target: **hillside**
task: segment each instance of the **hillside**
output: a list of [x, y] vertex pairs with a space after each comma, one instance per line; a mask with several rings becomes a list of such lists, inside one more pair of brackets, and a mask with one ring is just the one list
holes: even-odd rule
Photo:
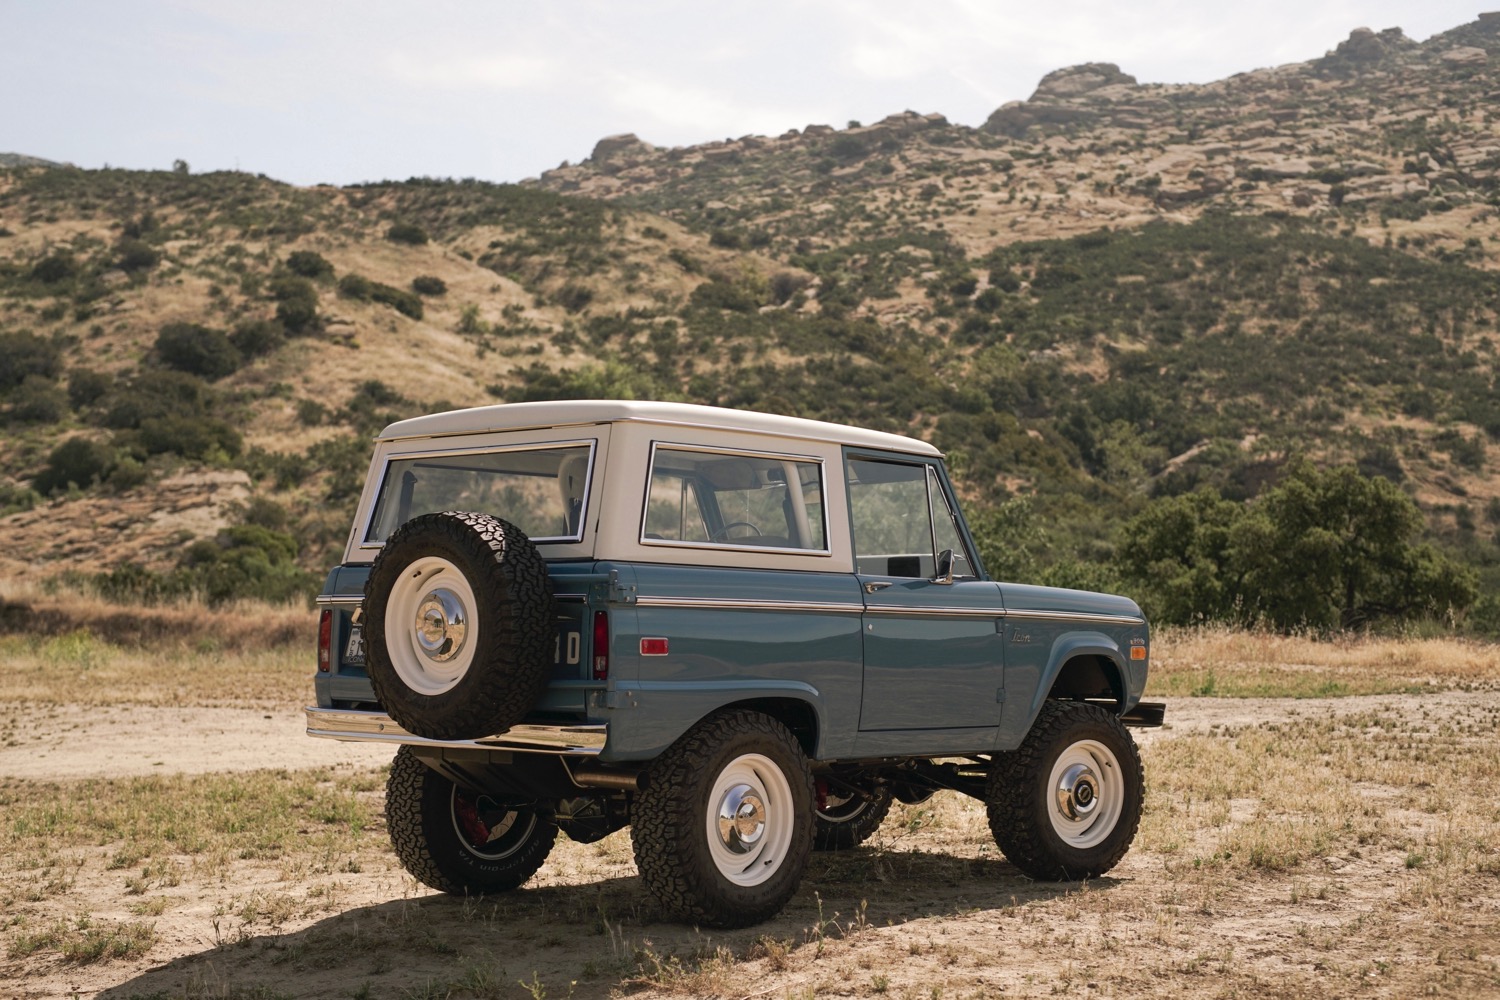
[[808, 415], [918, 434], [947, 451], [974, 510], [1019, 513], [1011, 498], [1028, 496], [1027, 549], [1082, 583], [1113, 554], [1119, 524], [1149, 500], [1207, 486], [1232, 499], [1255, 496], [1297, 455], [1391, 479], [1422, 504], [1432, 537], [1494, 577], [1500, 524], [1500, 407], [1495, 390], [1500, 273], [1500, 14], [1422, 41], [1359, 29], [1323, 58], [1199, 85], [1141, 84], [1119, 67], [1096, 63], [1049, 73], [1029, 100], [1000, 107], [980, 129], [909, 111], [868, 126], [813, 126], [684, 149], [658, 149], [631, 135], [602, 140], [590, 158], [521, 185], [429, 180], [301, 190], [253, 175], [10, 167], [0, 174], [0, 577], [33, 585], [61, 573], [134, 565], [111, 579], [131, 594], [220, 586], [265, 569], [292, 593], [341, 547], [373, 431], [391, 418], [437, 408], [556, 396], [655, 396]]

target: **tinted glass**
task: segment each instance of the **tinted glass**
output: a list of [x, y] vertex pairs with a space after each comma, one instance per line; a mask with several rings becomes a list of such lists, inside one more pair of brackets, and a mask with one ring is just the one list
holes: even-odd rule
[[581, 538], [592, 448], [587, 444], [554, 447], [399, 459], [388, 464], [365, 542], [381, 543], [401, 524], [423, 514], [450, 510], [473, 511], [494, 515], [517, 525], [535, 541], [569, 541]]

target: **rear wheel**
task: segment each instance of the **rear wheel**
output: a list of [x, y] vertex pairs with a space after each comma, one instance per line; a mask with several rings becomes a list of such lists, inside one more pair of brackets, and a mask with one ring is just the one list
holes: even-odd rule
[[1048, 701], [1019, 749], [995, 756], [987, 791], [987, 814], [994, 839], [1009, 861], [1034, 879], [1069, 880], [1098, 877], [1112, 868], [1126, 853], [1138, 827], [1142, 809], [1144, 785], [1143, 767], [1133, 738], [1116, 716], [1102, 707], [1088, 703]]
[[463, 788], [427, 766], [405, 745], [398, 749], [387, 784], [386, 817], [392, 844], [405, 869], [426, 885], [450, 894], [471, 895], [509, 891], [523, 884], [542, 866], [555, 841], [558, 827], [529, 804], [508, 803]]
[[873, 790], [827, 787], [820, 796], [822, 805], [816, 809], [813, 849], [820, 851], [844, 850], [856, 847], [875, 833], [888, 813], [893, 799], [892, 791], [885, 785], [878, 785]]
[[774, 916], [794, 894], [807, 862], [812, 840], [813, 781], [806, 758], [793, 735], [777, 721], [753, 711], [734, 711], [705, 720], [665, 751], [651, 768], [646, 786], [633, 803], [631, 829], [637, 864], [646, 885], [674, 914], [708, 926], [723, 928], [749, 926]]

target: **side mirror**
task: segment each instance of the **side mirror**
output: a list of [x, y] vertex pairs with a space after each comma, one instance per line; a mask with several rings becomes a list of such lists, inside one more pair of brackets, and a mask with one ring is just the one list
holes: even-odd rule
[[935, 575], [929, 582], [941, 585], [952, 585], [954, 581], [954, 554], [952, 549], [944, 549], [937, 557], [935, 567]]

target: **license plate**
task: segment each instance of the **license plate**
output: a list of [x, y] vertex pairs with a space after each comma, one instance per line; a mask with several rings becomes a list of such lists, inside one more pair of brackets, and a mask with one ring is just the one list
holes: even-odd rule
[[351, 628], [344, 656], [344, 660], [362, 661], [364, 656], [363, 633], [363, 628], [361, 624], [353, 624]]

